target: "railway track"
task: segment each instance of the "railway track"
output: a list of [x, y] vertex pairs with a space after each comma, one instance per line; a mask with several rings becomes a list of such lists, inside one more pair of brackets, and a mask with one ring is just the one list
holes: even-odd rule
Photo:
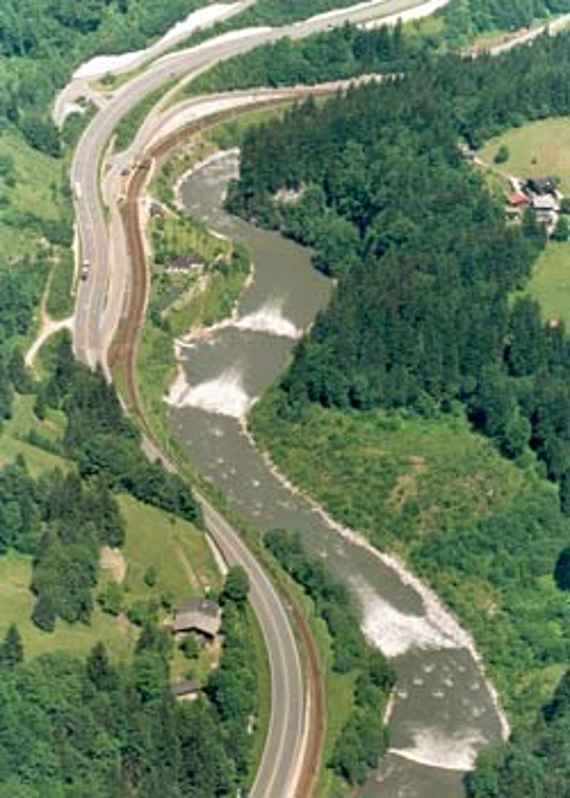
[[[261, 100], [244, 108], [221, 111], [201, 120], [196, 120], [149, 149], [130, 179], [125, 199], [121, 211], [131, 268], [131, 280], [120, 325], [109, 353], [109, 366], [124, 388], [128, 409], [136, 418], [156, 451], [160, 451], [160, 447], [146, 418], [140, 397], [137, 376], [138, 345], [144, 322], [150, 287], [150, 274], [146, 256], [140, 208], [140, 203], [147, 184], [150, 164], [159, 164], [169, 151], [188, 138], [253, 110], [279, 107], [303, 96], [332, 94], [332, 89], [314, 89], [309, 91], [296, 91], [283, 98]], [[327, 713], [323, 671], [319, 652], [309, 625], [300, 608], [288, 592], [285, 598], [291, 612], [294, 627], [301, 649], [307, 684], [307, 722], [305, 751], [294, 798], [309, 798], [313, 793], [320, 770], [327, 723]]]

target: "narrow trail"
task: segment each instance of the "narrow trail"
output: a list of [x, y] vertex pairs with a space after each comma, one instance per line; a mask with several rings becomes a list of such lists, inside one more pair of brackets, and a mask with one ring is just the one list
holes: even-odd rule
[[49, 317], [46, 312], [42, 308], [42, 319], [40, 329], [34, 341], [24, 356], [25, 367], [32, 368], [37, 354], [50, 337], [64, 329], [72, 331], [74, 322], [74, 314], [62, 320], [54, 320]]

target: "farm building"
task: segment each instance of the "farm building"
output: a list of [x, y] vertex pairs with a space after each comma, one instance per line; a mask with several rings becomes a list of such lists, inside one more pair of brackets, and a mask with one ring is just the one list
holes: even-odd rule
[[174, 621], [171, 628], [176, 637], [182, 637], [191, 632], [195, 632], [207, 641], [213, 640], [219, 632], [221, 624], [221, 611], [218, 604], [210, 600], [202, 598], [197, 598], [185, 602], [176, 609]]

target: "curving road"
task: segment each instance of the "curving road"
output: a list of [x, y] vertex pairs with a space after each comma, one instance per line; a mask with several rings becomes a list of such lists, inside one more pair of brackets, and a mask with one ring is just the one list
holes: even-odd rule
[[[172, 55], [149, 66], [146, 72], [127, 83], [97, 115], [83, 134], [75, 153], [71, 175], [81, 247], [81, 259], [89, 261], [89, 277], [79, 284], [76, 306], [74, 345], [77, 356], [92, 367], [101, 362], [106, 367], [107, 349], [114, 331], [109, 321], [118, 322], [118, 317], [105, 313], [111, 263], [111, 250], [106, 210], [103, 206], [100, 190], [100, 172], [106, 147], [116, 125], [143, 97], [175, 77], [207, 67], [222, 59], [245, 52], [260, 44], [286, 36], [297, 38], [347, 21], [360, 22], [372, 16], [378, 17], [379, 7], [389, 15], [413, 4], [412, 0], [384, 0], [384, 2], [366, 3], [357, 8], [277, 29], [250, 31], [239, 37], [220, 37], [191, 50]], [[215, 509], [202, 499], [204, 514], [208, 528], [229, 561], [243, 566], [248, 573], [251, 585], [251, 600], [266, 642], [272, 681], [272, 702], [270, 724], [262, 759], [253, 788], [250, 793], [251, 798], [291, 798], [295, 796], [305, 744], [305, 703], [303, 679], [298, 649], [286, 609], [263, 570], [236, 532]], [[117, 207], [111, 207], [111, 231], [114, 252], [127, 259], [126, 249], [114, 240], [123, 234], [117, 225]], [[417, 3], [419, 11], [426, 3]]]
[[[343, 24], [347, 21], [362, 22], [371, 17], [378, 18], [380, 13], [390, 22], [403, 9], [414, 5], [413, 0], [379, 0], [341, 11], [332, 16], [317, 17], [291, 25], [273, 29], [251, 29], [239, 37], [235, 34], [216, 38], [190, 50], [172, 54], [150, 65], [146, 71], [123, 86], [93, 120], [79, 141], [72, 164], [71, 178], [81, 242], [82, 258], [90, 263], [90, 277], [79, 286], [76, 306], [75, 349], [79, 358], [91, 365], [105, 361], [105, 348], [109, 337], [104, 328], [104, 311], [109, 271], [109, 244], [106, 219], [99, 192], [99, 170], [105, 150], [114, 129], [122, 118], [144, 97], [172, 79], [210, 66], [221, 60], [246, 52], [261, 44], [274, 41], [285, 36], [296, 39], [302, 38], [315, 32]], [[413, 10], [419, 15], [429, 2], [418, 2]]]

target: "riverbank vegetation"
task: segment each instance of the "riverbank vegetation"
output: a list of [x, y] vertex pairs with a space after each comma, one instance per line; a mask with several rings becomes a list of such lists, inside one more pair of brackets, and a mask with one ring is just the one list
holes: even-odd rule
[[[432, 585], [472, 632], [497, 684], [518, 734], [532, 732], [538, 708], [549, 698], [569, 659], [566, 601], [552, 579], [556, 561], [568, 538], [568, 441], [565, 429], [570, 342], [564, 326], [545, 324], [538, 304], [528, 297], [511, 298], [525, 286], [546, 243], [544, 232], [529, 212], [518, 227], [506, 223], [503, 208], [456, 146], [459, 139], [476, 148], [507, 127], [548, 115], [559, 117], [570, 112], [567, 93], [560, 90], [568, 67], [569, 36], [542, 37], [533, 44], [494, 59], [428, 58], [399, 80], [355, 89], [319, 107], [309, 100], [279, 120], [249, 131], [243, 143], [240, 180], [229, 190], [229, 209], [314, 247], [315, 266], [339, 279], [331, 305], [318, 318], [309, 336], [298, 345], [291, 368], [269, 396], [253, 409], [254, 434], [295, 482], [320, 499], [337, 519], [366, 534], [375, 545], [397, 551]], [[280, 189], [296, 192], [296, 202], [280, 202]]]
[[395, 673], [381, 653], [367, 644], [360, 627], [359, 618], [348, 588], [331, 575], [324, 567], [321, 561], [308, 555], [303, 546], [300, 535], [282, 530], [272, 530], [264, 536], [265, 545], [288, 574], [301, 586], [313, 603], [315, 615], [325, 622], [332, 644], [332, 672], [349, 677], [354, 686], [352, 710], [346, 723], [339, 731], [326, 766], [353, 787], [364, 782], [370, 770], [375, 768], [388, 746], [387, 730], [382, 723], [388, 699], [395, 682]]
[[169, 181], [181, 175], [205, 157], [214, 153], [217, 145], [198, 136], [184, 152], [174, 151], [162, 165], [151, 186], [151, 195], [162, 201], [167, 209], [150, 222], [149, 234], [153, 255], [153, 267], [149, 309], [143, 331], [137, 363], [141, 401], [146, 415], [162, 443], [169, 449], [169, 435], [164, 397], [176, 371], [174, 340], [197, 329], [210, 326], [228, 317], [233, 309], [251, 269], [249, 258], [244, 248], [214, 234], [202, 223], [180, 212], [174, 190]]

